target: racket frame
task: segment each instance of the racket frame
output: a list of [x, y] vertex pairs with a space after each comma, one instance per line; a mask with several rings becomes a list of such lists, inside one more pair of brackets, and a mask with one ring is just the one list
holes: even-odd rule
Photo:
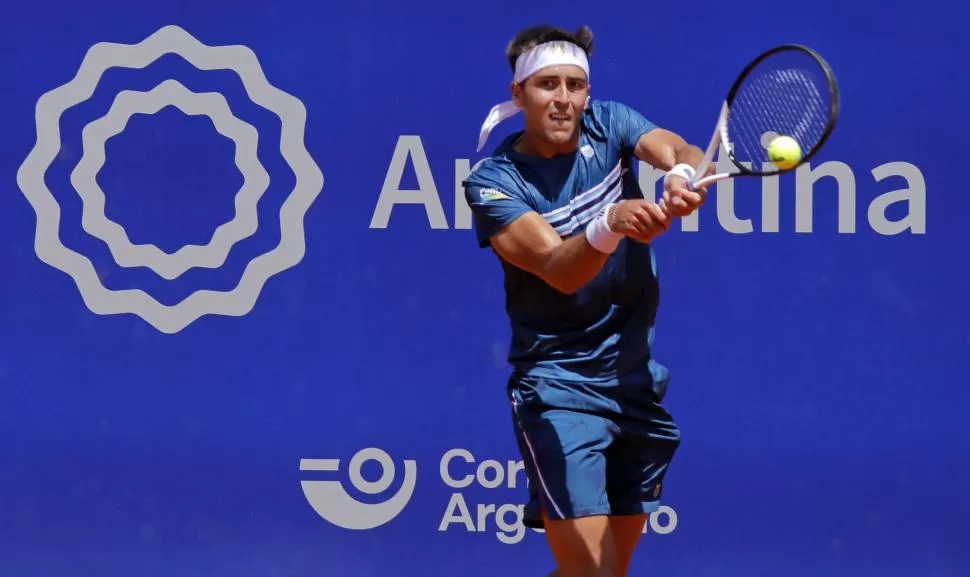
[[[764, 176], [782, 174], [793, 170], [811, 160], [831, 136], [840, 113], [840, 94], [838, 84], [832, 69], [825, 59], [814, 49], [800, 44], [789, 43], [777, 46], [762, 53], [748, 64], [737, 77], [722, 104], [714, 132], [701, 162], [696, 169], [695, 177], [689, 182], [691, 189], [707, 186], [717, 181], [740, 176]], [[804, 154], [797, 164], [786, 168], [780, 168], [770, 171], [749, 169], [735, 159], [733, 145], [728, 138], [727, 127], [732, 103], [746, 78], [759, 64], [771, 56], [780, 52], [793, 50], [804, 52], [818, 64], [826, 78], [830, 103], [830, 113], [821, 137], [816, 145]], [[722, 143], [723, 143], [729, 158], [738, 170], [734, 172], [717, 173], [704, 177], [707, 171]]]

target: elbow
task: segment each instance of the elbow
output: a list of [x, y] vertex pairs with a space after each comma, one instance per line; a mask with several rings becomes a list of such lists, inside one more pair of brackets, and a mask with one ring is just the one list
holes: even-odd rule
[[563, 295], [570, 296], [575, 294], [585, 286], [586, 282], [582, 282], [574, 276], [570, 275], [556, 276], [558, 275], [544, 275], [543, 280], [552, 288]]
[[591, 275], [587, 266], [570, 266], [561, 257], [560, 246], [548, 251], [541, 256], [541, 261], [534, 271], [547, 285], [563, 295], [574, 295], [590, 282], [595, 273]]
[[561, 267], [555, 265], [555, 263], [550, 250], [550, 254], [544, 255], [542, 263], [538, 270], [534, 272], [539, 278], [556, 291], [565, 295], [574, 295], [583, 285], [578, 283], [574, 275], [565, 274]]

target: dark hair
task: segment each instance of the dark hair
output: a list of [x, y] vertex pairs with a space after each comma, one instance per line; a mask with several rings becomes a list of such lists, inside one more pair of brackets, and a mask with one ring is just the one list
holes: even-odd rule
[[545, 25], [541, 25], [528, 28], [518, 33], [509, 43], [506, 52], [510, 66], [514, 72], [516, 61], [521, 54], [540, 44], [553, 41], [566, 41], [575, 44], [584, 50], [588, 58], [592, 53], [593, 47], [593, 34], [588, 26], [582, 26], [575, 32], [569, 32], [562, 28]]

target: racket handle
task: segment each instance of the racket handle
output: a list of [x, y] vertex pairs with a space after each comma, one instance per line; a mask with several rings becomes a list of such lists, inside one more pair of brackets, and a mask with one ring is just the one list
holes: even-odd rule
[[702, 187], [706, 187], [718, 181], [727, 179], [733, 176], [729, 173], [723, 173], [721, 174], [716, 174], [698, 179], [696, 178], [689, 183], [691, 190]]

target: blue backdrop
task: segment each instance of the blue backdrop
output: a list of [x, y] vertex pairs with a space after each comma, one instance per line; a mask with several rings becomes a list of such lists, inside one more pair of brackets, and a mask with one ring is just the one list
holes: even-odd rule
[[[475, 4], [432, 2], [67, 2], [12, 3], [1, 25], [2, 109], [0, 217], [0, 574], [7, 576], [442, 576], [545, 575], [553, 565], [542, 534], [521, 528], [518, 517], [526, 492], [504, 395], [508, 332], [499, 265], [489, 252], [477, 249], [458, 183], [476, 161], [477, 130], [488, 108], [509, 94], [505, 45], [518, 29], [539, 22], [591, 27], [598, 38], [592, 73], [593, 96], [626, 101], [654, 121], [705, 145], [723, 95], [741, 66], [766, 47], [792, 41], [814, 46], [831, 62], [843, 87], [843, 117], [827, 148], [798, 174], [719, 185], [697, 219], [686, 220], [656, 243], [663, 291], [656, 353], [673, 374], [667, 401], [685, 436], [666, 485], [664, 509], [650, 521], [633, 573], [677, 577], [735, 576], [945, 577], [970, 575], [970, 425], [967, 241], [961, 163], [970, 153], [966, 132], [970, 42], [948, 2], [817, 2], [805, 7], [714, 1], [595, 6], [579, 1]], [[649, 191], [661, 174], [641, 165], [640, 178]]]

